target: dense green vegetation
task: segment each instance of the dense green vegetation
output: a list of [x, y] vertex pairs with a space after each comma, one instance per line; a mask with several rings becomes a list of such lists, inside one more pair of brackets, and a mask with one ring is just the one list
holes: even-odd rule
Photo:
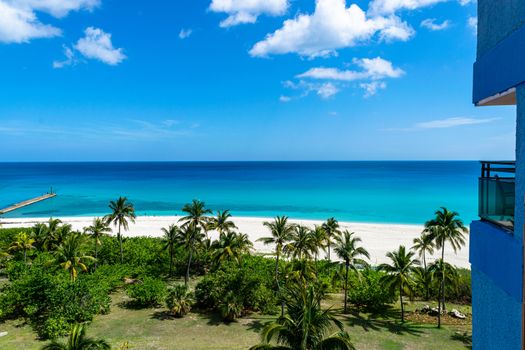
[[[427, 265], [426, 254], [450, 244], [456, 249], [461, 249], [463, 226], [456, 214], [445, 209], [438, 211], [435, 219], [428, 222], [421, 238], [415, 241], [413, 251], [402, 247], [388, 254], [391, 263], [376, 267], [367, 265], [368, 253], [354, 233], [340, 230], [337, 220], [331, 218], [323, 225], [312, 229], [290, 223], [286, 216], [264, 224], [271, 235], [261, 240], [275, 247], [275, 258], [252, 255], [252, 244], [246, 235], [237, 231], [228, 211], [219, 211], [214, 217], [202, 202], [195, 200], [183, 208], [185, 215], [180, 221], [164, 229], [164, 238], [135, 237], [126, 239], [125, 232], [135, 216], [132, 204], [124, 197], [110, 203], [111, 213], [102, 219], [97, 219], [82, 232], [74, 232], [70, 226], [54, 219], [29, 229], [0, 229], [0, 267], [5, 277], [0, 289], [0, 321], [23, 320], [43, 339], [57, 339], [68, 334], [89, 338], [81, 325], [93, 321], [97, 316], [111, 314], [113, 296], [124, 291], [128, 298], [117, 306], [128, 311], [167, 307], [166, 315], [182, 319], [190, 312], [205, 315], [217, 315], [225, 324], [254, 315], [273, 315], [274, 322], [268, 322], [261, 328], [261, 343], [253, 349], [285, 348], [296, 349], [353, 349], [353, 330], [342, 323], [346, 318], [365, 313], [385, 314], [395, 300], [399, 300], [401, 322], [405, 321], [405, 299], [427, 301], [436, 300], [440, 311], [437, 316], [438, 327], [447, 303], [468, 303], [470, 299], [470, 273], [447, 264], [443, 258]], [[324, 304], [335, 295], [340, 295], [341, 309], [330, 309]], [[336, 256], [338, 261], [319, 259], [321, 250]], [[209, 229], [219, 233], [218, 240], [211, 240], [208, 235]], [[116, 237], [109, 235], [111, 223], [118, 229]], [[419, 255], [423, 261], [421, 265], [414, 255]], [[54, 346], [67, 346], [56, 341]]]

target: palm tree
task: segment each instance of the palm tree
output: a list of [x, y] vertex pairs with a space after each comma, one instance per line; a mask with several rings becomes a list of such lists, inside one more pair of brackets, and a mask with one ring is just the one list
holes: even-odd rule
[[[258, 241], [262, 241], [265, 245], [268, 244], [275, 244], [276, 265], [275, 266], [275, 278], [278, 292], [280, 292], [279, 275], [278, 266], [279, 268], [279, 259], [283, 250], [289, 243], [293, 236], [295, 225], [288, 222], [288, 217], [284, 216], [277, 216], [273, 222], [264, 222], [263, 225], [270, 229], [271, 236], [258, 239]], [[281, 315], [284, 315], [284, 302], [281, 308]]]
[[67, 237], [59, 248], [55, 251], [55, 259], [57, 263], [59, 263], [62, 268], [69, 271], [72, 281], [76, 280], [78, 273], [78, 269], [86, 273], [88, 269], [86, 264], [86, 260], [94, 260], [96, 259], [84, 253], [85, 243], [85, 237], [82, 233], [74, 232]]
[[216, 217], [210, 218], [208, 226], [208, 230], [215, 230], [221, 235], [224, 233], [231, 231], [237, 228], [233, 221], [229, 220], [232, 216], [228, 209], [223, 211], [217, 211]]
[[168, 291], [168, 295], [166, 299], [166, 303], [167, 307], [172, 313], [176, 317], [182, 317], [188, 313], [191, 309], [191, 294], [186, 286], [180, 285], [176, 285]]
[[329, 261], [331, 261], [330, 252], [331, 251], [332, 239], [336, 236], [340, 234], [338, 221], [334, 218], [333, 217], [328, 219], [327, 220], [322, 226], [324, 229], [326, 233], [326, 245], [328, 249], [328, 255], [327, 257]]
[[23, 252], [24, 260], [25, 263], [27, 263], [27, 252], [33, 249], [35, 249], [34, 245], [35, 241], [32, 237], [25, 232], [19, 232], [16, 237], [16, 240], [12, 243], [8, 249], [8, 251], [12, 252], [16, 252], [19, 251]]
[[419, 257], [423, 259], [424, 270], [427, 270], [426, 258], [426, 254], [434, 254], [434, 241], [432, 236], [428, 232], [424, 231], [419, 238], [415, 238], [413, 241], [413, 245], [411, 249], [415, 250]]
[[199, 227], [206, 232], [208, 225], [210, 219], [204, 215], [212, 214], [212, 210], [205, 208], [205, 202], [194, 199], [192, 203], [184, 205], [182, 209], [187, 215], [178, 220], [184, 222], [183, 226], [192, 226], [195, 228]]
[[400, 246], [397, 251], [388, 252], [386, 256], [391, 260], [392, 264], [381, 264], [379, 268], [387, 273], [382, 278], [382, 282], [394, 292], [396, 289], [399, 291], [401, 308], [401, 321], [404, 322], [404, 314], [403, 293], [410, 293], [413, 284], [412, 279], [412, 274], [419, 263], [418, 259], [412, 259], [415, 253], [411, 252], [407, 252], [404, 246]]
[[175, 246], [177, 243], [177, 237], [178, 237], [180, 233], [180, 229], [177, 225], [173, 224], [166, 228], [162, 228], [162, 232], [164, 233], [164, 237], [165, 243], [164, 250], [168, 249], [170, 259], [169, 270], [170, 277], [172, 275], [173, 267], [173, 262], [174, 250]]
[[366, 249], [358, 245], [361, 240], [359, 237], [354, 236], [354, 233], [346, 230], [341, 235], [336, 237], [336, 243], [334, 250], [338, 257], [344, 261], [345, 265], [345, 286], [344, 309], [344, 313], [347, 313], [348, 285], [348, 276], [349, 268], [359, 274], [358, 267], [361, 266], [365, 266], [368, 264], [361, 258], [365, 257], [370, 260], [370, 255]]
[[317, 249], [313, 240], [313, 236], [309, 228], [301, 225], [296, 225], [293, 233], [291, 241], [289, 245], [285, 246], [286, 250], [291, 254], [294, 259], [309, 259], [312, 257], [312, 253]]
[[86, 336], [86, 326], [82, 324], [75, 324], [72, 328], [69, 335], [67, 343], [58, 342], [54, 340], [49, 344], [45, 345], [40, 349], [44, 350], [110, 350], [111, 348], [109, 344], [104, 340], [97, 340], [90, 338]]
[[311, 232], [314, 257], [315, 269], [316, 275], [317, 277], [317, 264], [319, 252], [321, 250], [326, 251], [326, 233], [323, 227], [316, 224], [314, 228]]
[[[438, 295], [439, 297], [445, 293], [441, 289], [446, 285], [443, 282], [444, 279], [447, 284], [455, 285], [458, 276], [456, 268], [440, 259], [436, 260], [436, 261], [429, 265], [428, 269], [430, 274], [438, 280], [439, 280]], [[438, 300], [438, 312], [439, 310], [438, 319], [438, 327], [440, 327], [441, 315], [441, 310], [439, 307], [440, 300]], [[441, 301], [443, 306], [442, 310], [445, 310], [445, 302], [444, 297]]]
[[112, 223], [116, 226], [118, 226], [118, 231], [117, 236], [119, 240], [120, 246], [121, 263], [123, 263], [123, 251], [121, 229], [128, 230], [129, 226], [129, 221], [134, 224], [136, 216], [133, 204], [129, 202], [126, 197], [119, 197], [117, 201], [110, 201], [109, 208], [111, 209], [112, 213], [105, 216], [104, 219], [108, 224]]
[[231, 260], [239, 262], [243, 254], [248, 254], [253, 247], [253, 245], [246, 234], [238, 233], [232, 231], [228, 231], [222, 234], [221, 235], [218, 240], [213, 242], [212, 247], [214, 260], [217, 265], [226, 260]]
[[[279, 317], [276, 321], [265, 326], [262, 332], [262, 344], [253, 346], [251, 350], [273, 349], [306, 350], [345, 350], [354, 349], [349, 336], [344, 330], [343, 324], [334, 315], [330, 310], [322, 310], [321, 305], [321, 297], [318, 291], [312, 286], [305, 288], [301, 286], [289, 289], [286, 302], [288, 315]], [[275, 341], [278, 345], [271, 345], [271, 341]], [[330, 332], [335, 330], [335, 334]]]
[[112, 231], [105, 220], [98, 218], [94, 218], [92, 225], [86, 228], [85, 229], [85, 233], [90, 234], [93, 238], [95, 242], [95, 262], [94, 269], [97, 270], [98, 248], [101, 244], [100, 238], [105, 235], [110, 233]]
[[[449, 242], [456, 254], [465, 244], [464, 234], [468, 232], [468, 230], [464, 225], [457, 212], [449, 211], [447, 208], [443, 207], [441, 209], [435, 212], [435, 219], [428, 221], [425, 225], [425, 229], [435, 242], [437, 249], [441, 249], [441, 259], [444, 263], [444, 252], [446, 243]], [[442, 281], [440, 289], [441, 293], [440, 303], [438, 300], [438, 309], [439, 313], [438, 318], [438, 329], [441, 325], [441, 304], [445, 311], [445, 279], [446, 271], [443, 271]]]
[[182, 229], [177, 232], [176, 241], [178, 246], [183, 248], [184, 250], [188, 252], [188, 260], [185, 278], [185, 286], [189, 285], [188, 284], [190, 272], [190, 268], [194, 251], [195, 251], [197, 243], [201, 242], [204, 237], [201, 231], [201, 228], [196, 226], [191, 225], [187, 225], [182, 227]]

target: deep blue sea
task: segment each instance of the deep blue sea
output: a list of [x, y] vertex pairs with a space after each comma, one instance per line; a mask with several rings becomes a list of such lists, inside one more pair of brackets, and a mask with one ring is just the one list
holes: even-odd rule
[[480, 171], [479, 163], [471, 161], [436, 162], [396, 161], [383, 162], [369, 161], [349, 162], [111, 162], [69, 163], [0, 163], [0, 208], [46, 193], [52, 187], [58, 197], [11, 212], [3, 217], [45, 217], [102, 215], [107, 213], [108, 201], [126, 195], [134, 204], [138, 215], [175, 215], [181, 213], [180, 208], [194, 198], [202, 200], [212, 209], [230, 209], [234, 215], [263, 217], [281, 215], [306, 219], [324, 219], [333, 216], [342, 221], [423, 224], [440, 205], [458, 211], [466, 224], [475, 219], [477, 212], [477, 180]]

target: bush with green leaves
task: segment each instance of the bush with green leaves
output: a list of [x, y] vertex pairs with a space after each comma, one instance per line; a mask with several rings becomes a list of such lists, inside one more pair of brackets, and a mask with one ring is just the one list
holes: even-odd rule
[[144, 277], [140, 282], [133, 284], [128, 285], [126, 289], [127, 294], [133, 301], [134, 306], [139, 307], [154, 307], [159, 305], [165, 300], [166, 292], [166, 283], [162, 280], [149, 277]]
[[30, 266], [24, 271], [20, 272], [15, 280], [3, 288], [0, 294], [0, 318], [4, 319], [21, 317], [27, 319], [28, 321], [42, 338], [54, 338], [66, 333], [70, 324], [91, 321], [95, 315], [110, 312], [110, 301], [108, 284], [92, 276], [81, 276], [73, 283], [68, 274], [62, 270], [55, 270], [39, 266]]
[[182, 285], [176, 285], [168, 290], [166, 301], [166, 306], [175, 317], [182, 317], [188, 313], [191, 309], [192, 297], [190, 292], [186, 286]]
[[278, 303], [276, 294], [273, 290], [274, 270], [274, 262], [266, 258], [254, 256], [245, 256], [240, 265], [234, 262], [229, 262], [224, 264], [214, 272], [207, 275], [202, 279], [196, 287], [195, 294], [198, 305], [204, 308], [219, 310], [226, 320], [240, 316], [244, 312], [249, 310], [258, 311], [265, 313], [276, 313]]
[[353, 273], [349, 276], [349, 280], [348, 301], [358, 307], [364, 308], [368, 310], [378, 310], [382, 308], [387, 304], [393, 303], [396, 297], [388, 289], [384, 287], [380, 280], [385, 273], [371, 269], [366, 269], [361, 272], [360, 275]]

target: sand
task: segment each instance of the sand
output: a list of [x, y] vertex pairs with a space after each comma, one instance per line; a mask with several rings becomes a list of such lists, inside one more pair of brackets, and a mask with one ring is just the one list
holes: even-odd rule
[[[362, 244], [370, 253], [370, 263], [375, 265], [389, 261], [384, 255], [389, 251], [397, 249], [400, 245], [404, 245], [408, 248], [412, 246], [413, 239], [419, 237], [423, 227], [419, 225], [406, 225], [396, 224], [340, 222], [342, 229], [347, 229], [354, 233], [362, 239]], [[129, 230], [123, 233], [125, 237], [145, 236], [158, 237], [162, 236], [161, 228], [177, 222], [180, 217], [172, 216], [142, 216], [137, 218], [135, 224], [130, 224]], [[273, 252], [273, 247], [256, 241], [260, 238], [269, 235], [268, 229], [263, 225], [263, 221], [271, 221], [273, 218], [239, 217], [234, 217], [233, 220], [241, 232], [246, 233], [254, 244], [255, 251], [259, 253], [269, 253]], [[458, 267], [469, 268], [468, 253], [469, 242], [466, 234], [466, 246], [456, 254], [449, 246], [445, 249], [445, 260]], [[29, 227], [38, 222], [48, 221], [42, 218], [25, 218], [21, 219], [13, 218], [0, 219], [1, 227]], [[65, 223], [70, 223], [75, 230], [81, 230], [85, 227], [90, 225], [93, 219], [92, 217], [65, 217], [60, 219]], [[323, 222], [311, 220], [291, 220], [291, 222], [312, 227]], [[210, 236], [216, 239], [217, 233], [211, 232]], [[427, 262], [434, 260], [437, 256], [427, 258]], [[336, 258], [332, 254], [332, 259]]]

